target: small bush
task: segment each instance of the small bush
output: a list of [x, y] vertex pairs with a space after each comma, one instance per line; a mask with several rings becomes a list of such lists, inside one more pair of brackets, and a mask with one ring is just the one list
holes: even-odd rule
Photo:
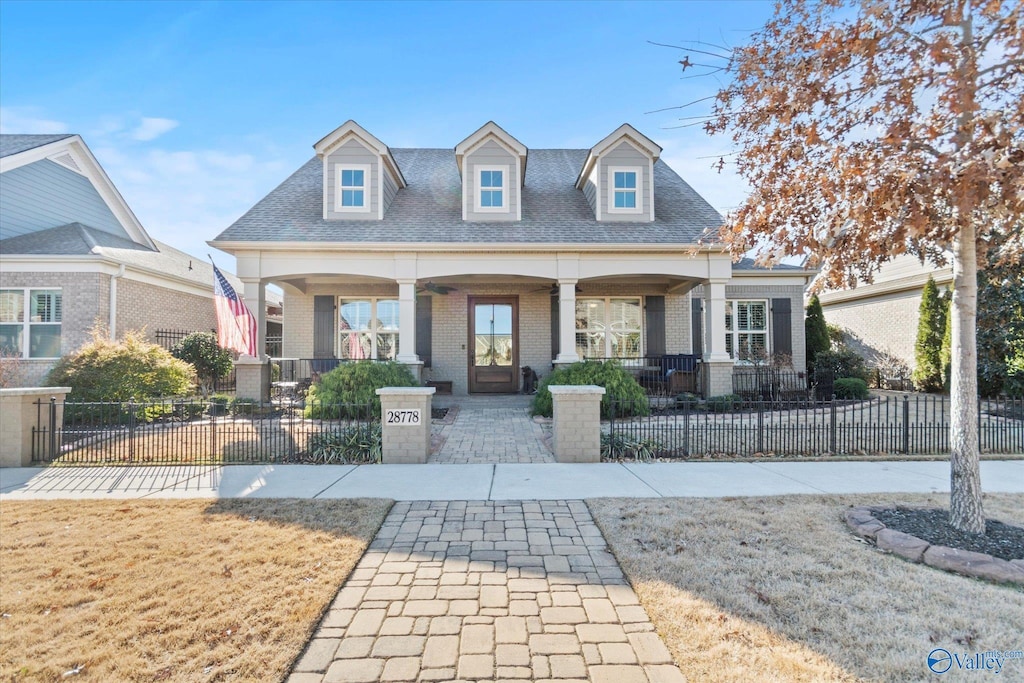
[[615, 461], [627, 459], [644, 462], [649, 461], [663, 448], [662, 444], [654, 439], [648, 438], [639, 440], [623, 434], [610, 434], [602, 432], [600, 450], [602, 459]]
[[75, 401], [126, 401], [133, 398], [139, 401], [169, 397], [189, 395], [195, 380], [195, 371], [188, 363], [175, 358], [165, 349], [144, 339], [139, 332], [129, 331], [121, 342], [104, 339], [100, 330], [93, 330], [93, 339], [73, 354], [61, 358], [48, 375], [46, 382], [47, 386], [68, 386], [72, 389], [68, 399]]
[[857, 378], [844, 377], [835, 380], [834, 385], [834, 393], [836, 398], [843, 399], [856, 399], [861, 400], [869, 398], [869, 392], [867, 384], [863, 379]]
[[382, 451], [382, 431], [380, 422], [356, 425], [334, 432], [327, 432], [314, 435], [309, 439], [309, 461], [322, 464], [342, 464], [375, 463], [380, 462]]
[[387, 387], [411, 387], [419, 386], [409, 369], [405, 364], [390, 361], [386, 362], [361, 362], [343, 363], [321, 377], [319, 384], [312, 386], [308, 392], [304, 416], [310, 418], [335, 419], [341, 417], [358, 417], [379, 416], [381, 409], [380, 400], [376, 393], [377, 389]]
[[219, 379], [228, 375], [232, 368], [232, 356], [231, 352], [218, 346], [216, 335], [209, 332], [197, 332], [188, 335], [172, 349], [172, 354], [177, 358], [183, 360], [193, 366], [199, 381], [200, 391], [203, 397], [208, 396], [215, 383]]
[[231, 416], [251, 416], [257, 414], [260, 408], [259, 402], [254, 399], [242, 398], [233, 398], [228, 406]]
[[209, 398], [209, 413], [213, 416], [222, 416], [228, 414], [228, 406], [234, 400], [230, 395], [222, 394], [217, 394]]
[[700, 402], [700, 397], [694, 393], [685, 392], [678, 395], [675, 400], [676, 406], [680, 408], [686, 408], [691, 410], [696, 409]]
[[741, 409], [743, 405], [743, 399], [739, 395], [733, 394], [727, 394], [708, 398], [706, 405], [706, 409], [710, 412], [719, 413], [730, 412]]
[[648, 415], [649, 411], [648, 399], [643, 389], [633, 376], [616, 361], [584, 361], [555, 370], [542, 381], [533, 400], [531, 411], [533, 415], [552, 416], [553, 410], [552, 398], [548, 387], [552, 385], [597, 385], [607, 389], [601, 400], [601, 418], [610, 418], [612, 401], [617, 401], [616, 416]]
[[829, 372], [834, 378], [847, 377], [853, 377], [867, 381], [869, 374], [864, 358], [846, 346], [838, 349], [819, 353], [815, 360], [815, 372]]

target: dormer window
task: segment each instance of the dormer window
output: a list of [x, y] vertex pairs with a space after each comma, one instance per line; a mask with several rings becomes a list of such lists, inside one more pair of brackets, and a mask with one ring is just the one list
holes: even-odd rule
[[483, 212], [508, 212], [507, 191], [508, 167], [495, 167], [477, 166], [479, 182], [478, 189], [478, 198], [476, 210]]
[[643, 209], [642, 202], [642, 194], [638, 188], [638, 180], [641, 176], [642, 169], [638, 168], [614, 167], [609, 167], [608, 171], [610, 187], [608, 213], [642, 213]]
[[335, 195], [336, 201], [335, 210], [341, 212], [366, 212], [370, 209], [368, 199], [368, 185], [371, 168], [367, 165], [340, 165], [336, 167], [336, 176], [338, 184]]

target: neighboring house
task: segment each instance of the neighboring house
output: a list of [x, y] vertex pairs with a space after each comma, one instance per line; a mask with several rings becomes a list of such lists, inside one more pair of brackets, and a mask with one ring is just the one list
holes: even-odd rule
[[915, 350], [922, 290], [930, 275], [941, 290], [952, 287], [952, 267], [938, 268], [928, 263], [922, 264], [918, 257], [905, 254], [896, 257], [882, 266], [875, 275], [871, 284], [860, 282], [856, 288], [823, 292], [819, 295], [826, 321], [843, 329], [847, 334], [848, 344], [871, 364], [884, 364], [884, 356], [889, 355], [904, 362], [912, 371], [915, 365]]
[[810, 273], [798, 268], [756, 269], [747, 260], [735, 265], [716, 238], [722, 217], [660, 158], [661, 147], [626, 123], [589, 149], [530, 149], [491, 121], [451, 149], [392, 149], [350, 120], [315, 144], [315, 156], [209, 244], [235, 255], [245, 298], [258, 311], [269, 283], [284, 290], [283, 355], [330, 368], [325, 360], [392, 359], [407, 364], [425, 380], [452, 382], [454, 393], [502, 393], [520, 390], [521, 369], [527, 365], [543, 377], [552, 367], [588, 358], [620, 358], [627, 365], [652, 367], [667, 354], [690, 354], [700, 358], [704, 390], [716, 394], [731, 392], [734, 357], [762, 351], [790, 355], [795, 369], [804, 370], [803, 291]]
[[0, 350], [4, 363], [17, 364], [17, 383], [22, 386], [39, 385], [58, 357], [72, 352], [90, 339], [90, 331], [98, 322], [114, 337], [128, 330], [145, 330], [150, 339], [158, 329], [208, 330], [216, 327], [210, 264], [150, 238], [81, 138], [76, 135], [0, 135]]

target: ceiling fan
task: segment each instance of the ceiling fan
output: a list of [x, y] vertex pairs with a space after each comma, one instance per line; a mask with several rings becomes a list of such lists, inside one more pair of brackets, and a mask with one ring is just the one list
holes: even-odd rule
[[[552, 284], [551, 288], [543, 287], [531, 291], [531, 293], [543, 292], [545, 291], [551, 296], [557, 296], [560, 291], [560, 286], [557, 282]], [[575, 291], [578, 295], [583, 292], [582, 288], [577, 284], [575, 287]]]
[[429, 292], [440, 295], [446, 295], [453, 291], [459, 291], [454, 287], [445, 285], [441, 285], [428, 281], [421, 287], [417, 289], [417, 293], [425, 292]]

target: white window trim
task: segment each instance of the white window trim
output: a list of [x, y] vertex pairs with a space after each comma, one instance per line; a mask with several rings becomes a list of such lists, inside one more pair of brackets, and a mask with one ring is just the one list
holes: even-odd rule
[[[612, 166], [607, 167], [607, 188], [608, 192], [607, 203], [607, 212], [610, 214], [642, 214], [644, 211], [644, 199], [643, 186], [644, 176], [642, 167]], [[636, 208], [618, 208], [614, 206], [615, 191], [614, 182], [614, 174], [617, 172], [631, 172], [636, 174], [636, 188], [633, 190], [636, 197]]]
[[[335, 192], [334, 211], [338, 213], [369, 213], [371, 209], [371, 166], [366, 164], [336, 163], [334, 169], [335, 175], [334, 188]], [[364, 196], [364, 206], [354, 207], [342, 206], [342, 174], [343, 170], [355, 170], [364, 172], [364, 182], [362, 189]]]
[[[474, 193], [474, 211], [478, 213], [509, 213], [511, 203], [508, 189], [510, 170], [510, 166], [494, 165], [476, 165], [474, 168], [474, 182], [475, 186]], [[484, 207], [480, 205], [481, 193], [482, 189], [480, 182], [481, 173], [485, 171], [498, 171], [502, 172], [502, 183], [501, 188], [503, 200], [503, 205], [500, 207]], [[495, 189], [493, 186], [488, 189]]]
[[746, 298], [726, 299], [726, 306], [734, 321], [732, 330], [726, 330], [726, 337], [732, 337], [733, 359], [736, 364], [747, 365], [754, 364], [748, 359], [742, 359], [738, 357], [738, 342], [739, 334], [761, 334], [762, 330], [736, 330], [738, 319], [735, 310], [735, 303], [759, 303], [764, 305], [765, 315], [765, 324], [763, 332], [765, 336], [765, 353], [769, 358], [772, 352], [771, 345], [771, 311], [768, 299]]
[[378, 297], [372, 296], [346, 295], [338, 295], [336, 302], [336, 310], [335, 357], [341, 358], [342, 335], [350, 333], [340, 329], [341, 317], [341, 308], [344, 302], [370, 301], [370, 328], [366, 330], [355, 330], [356, 333], [370, 332], [371, 336], [371, 345], [370, 358], [361, 360], [378, 361], [378, 335], [382, 333], [393, 333], [398, 335], [399, 343], [401, 338], [400, 329], [396, 330], [382, 329], [378, 312], [378, 303], [382, 301], [399, 301], [398, 297], [382, 296]]
[[[614, 300], [625, 299], [634, 300], [638, 302], [641, 314], [638, 331], [640, 339], [639, 346], [642, 356], [645, 349], [645, 342], [644, 296], [586, 296], [576, 298], [577, 301], [599, 300], [603, 300], [604, 304], [604, 313], [605, 327], [602, 333], [604, 340], [604, 350], [602, 358], [613, 358], [612, 352], [611, 333], [610, 335], [611, 301]], [[578, 327], [575, 331], [578, 335], [581, 331]], [[625, 361], [632, 357], [623, 357]]]
[[31, 340], [30, 327], [34, 325], [59, 328], [61, 332], [61, 338], [63, 343], [63, 315], [60, 322], [50, 323], [32, 322], [30, 313], [31, 301], [31, 292], [36, 291], [56, 291], [63, 295], [62, 287], [36, 286], [32, 287], [0, 287], [0, 289], [7, 291], [22, 291], [23, 298], [22, 320], [8, 323], [0, 323], [7, 325], [22, 325], [21, 338], [22, 355], [11, 357], [23, 360], [58, 360], [60, 355], [51, 357], [37, 356], [31, 356], [30, 342]]

